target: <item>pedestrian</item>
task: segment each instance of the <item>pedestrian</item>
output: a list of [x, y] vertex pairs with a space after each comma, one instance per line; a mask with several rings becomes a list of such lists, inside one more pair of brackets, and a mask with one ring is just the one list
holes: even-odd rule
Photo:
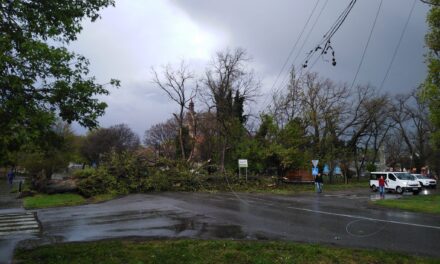
[[323, 181], [321, 173], [318, 173], [317, 177], [316, 175], [315, 177], [315, 181], [316, 189], [317, 193], [322, 193], [322, 187]]
[[387, 185], [388, 186], [382, 174], [379, 179], [379, 189], [380, 197], [383, 198], [384, 198], [385, 189], [385, 185]]
[[9, 184], [12, 186], [14, 177], [14, 173], [13, 170], [10, 170], [7, 175], [7, 179]]

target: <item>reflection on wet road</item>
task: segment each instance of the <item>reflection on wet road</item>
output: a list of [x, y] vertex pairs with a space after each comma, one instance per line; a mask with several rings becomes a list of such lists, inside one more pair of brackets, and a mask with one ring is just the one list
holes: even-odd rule
[[[283, 196], [256, 194], [228, 193], [168, 193], [144, 195], [132, 195], [104, 203], [74, 207], [59, 208], [38, 210], [37, 214], [42, 226], [42, 235], [37, 239], [23, 241], [20, 246], [31, 246], [58, 241], [80, 241], [119, 237], [174, 238], [231, 239], [273, 239], [332, 244], [344, 246], [367, 248], [377, 248], [440, 257], [440, 216], [389, 210], [370, 206], [368, 201], [375, 199], [375, 195], [367, 191], [308, 194], [293, 196]], [[395, 194], [387, 194], [387, 198], [393, 198]]]

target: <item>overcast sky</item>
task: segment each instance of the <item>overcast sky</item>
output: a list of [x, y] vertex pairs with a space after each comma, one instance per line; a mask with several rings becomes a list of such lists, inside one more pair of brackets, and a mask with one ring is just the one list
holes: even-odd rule
[[[151, 67], [158, 69], [167, 63], [176, 64], [183, 58], [200, 77], [215, 52], [229, 48], [243, 47], [252, 58], [251, 66], [262, 81], [261, 97], [251, 110], [256, 113], [270, 102], [266, 98], [294, 44], [299, 41], [288, 64], [299, 66], [308, 51], [314, 48], [350, 1], [346, 0], [218, 0], [116, 0], [116, 7], [107, 8], [101, 12], [103, 18], [93, 23], [84, 22], [84, 29], [76, 41], [70, 45], [72, 50], [87, 57], [91, 63], [91, 72], [102, 84], [113, 78], [121, 80], [122, 88], [110, 89], [111, 95], [100, 98], [108, 104], [105, 116], [99, 119], [102, 127], [125, 123], [142, 137], [147, 128], [170, 117], [179, 108], [167, 98], [166, 94], [152, 83]], [[332, 40], [332, 45], [336, 52], [337, 67], [318, 59], [313, 71], [338, 82], [352, 83], [372, 26], [380, 0], [358, 0], [348, 18]], [[378, 19], [362, 66], [355, 83], [380, 86], [397, 45], [414, 0], [383, 0]], [[416, 4], [392, 68], [381, 91], [393, 94], [407, 92], [421, 83], [427, 70], [424, 64], [424, 36], [427, 30], [425, 19], [429, 7], [417, 0]], [[302, 36], [297, 40], [316, 4], [316, 8]], [[84, 129], [74, 126], [77, 133], [85, 133]], [[286, 76], [287, 72], [282, 72], [279, 82]]]

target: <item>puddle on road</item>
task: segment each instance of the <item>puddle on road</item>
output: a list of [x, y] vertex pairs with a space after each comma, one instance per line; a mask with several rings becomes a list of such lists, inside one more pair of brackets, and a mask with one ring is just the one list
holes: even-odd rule
[[185, 231], [188, 230], [192, 230], [199, 229], [199, 227], [200, 223], [197, 223], [194, 219], [188, 218], [178, 218], [180, 219], [175, 219], [179, 222], [172, 227], [176, 232], [176, 233], [180, 233]]
[[243, 239], [247, 237], [240, 226], [234, 225], [217, 225], [219, 226], [214, 226], [210, 228], [208, 226], [208, 233], [212, 234], [215, 238], [227, 239], [225, 238], [239, 239]]
[[[383, 199], [399, 199], [403, 197], [412, 196], [416, 196], [411, 192], [404, 192], [403, 194], [399, 194], [392, 192], [386, 192], [384, 196], [384, 198], [381, 198], [379, 193], [377, 192], [370, 194], [370, 199], [371, 201], [375, 201]], [[439, 192], [435, 189], [428, 189], [424, 188], [416, 195], [431, 195], [437, 193]]]
[[[61, 242], [84, 241], [96, 240], [109, 238], [126, 237], [163, 238], [182, 238], [225, 239], [239, 239], [250, 238], [239, 225], [220, 224], [212, 223], [213, 219], [205, 218], [201, 216], [188, 215], [187, 213], [179, 213], [168, 211], [151, 211], [147, 212], [131, 211], [127, 211], [122, 213], [110, 214], [106, 216], [70, 218], [68, 221], [60, 221], [60, 219], [54, 219], [43, 224], [43, 231], [41, 237], [25, 240], [19, 243], [19, 247], [33, 247], [41, 245]], [[259, 236], [263, 239], [264, 236]]]

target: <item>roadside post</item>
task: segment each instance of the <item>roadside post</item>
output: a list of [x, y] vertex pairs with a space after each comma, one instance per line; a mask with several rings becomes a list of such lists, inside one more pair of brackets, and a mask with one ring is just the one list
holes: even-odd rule
[[246, 181], [247, 183], [247, 176], [248, 160], [246, 159], [240, 159], [238, 160], [239, 174], [239, 178], [241, 178], [241, 168], [245, 168], [245, 173]]

